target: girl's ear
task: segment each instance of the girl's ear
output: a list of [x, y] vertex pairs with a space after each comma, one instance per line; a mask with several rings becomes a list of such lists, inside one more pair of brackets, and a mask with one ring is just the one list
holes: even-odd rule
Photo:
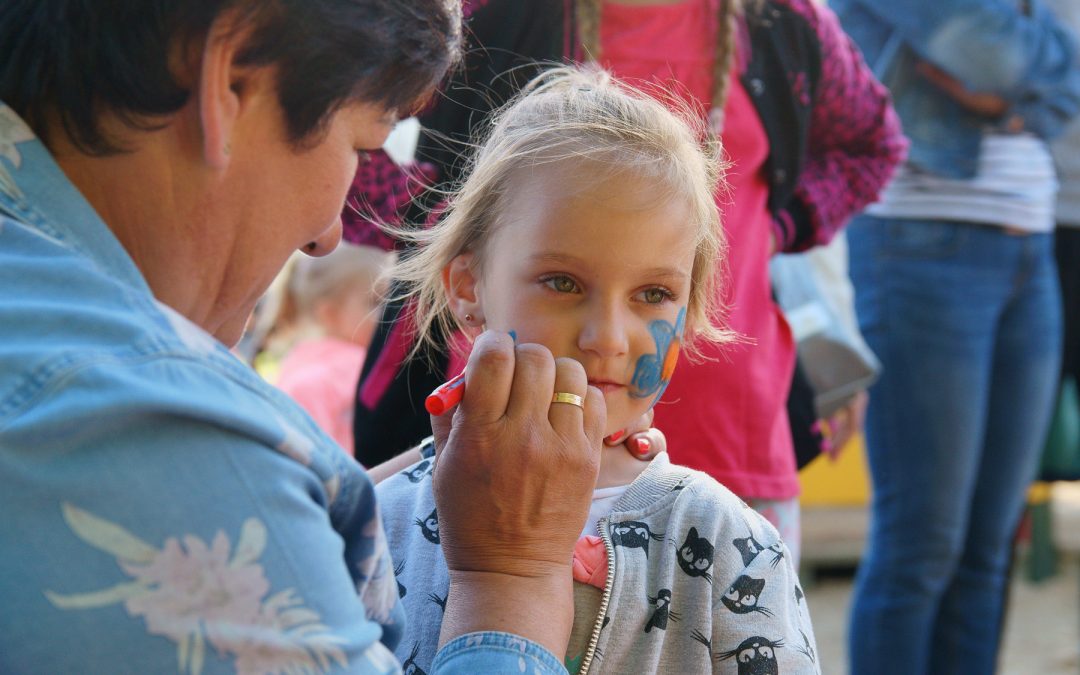
[[475, 256], [471, 251], [454, 257], [443, 271], [443, 283], [447, 296], [450, 309], [461, 325], [477, 328], [477, 334], [485, 322], [479, 290], [479, 281], [474, 269]]

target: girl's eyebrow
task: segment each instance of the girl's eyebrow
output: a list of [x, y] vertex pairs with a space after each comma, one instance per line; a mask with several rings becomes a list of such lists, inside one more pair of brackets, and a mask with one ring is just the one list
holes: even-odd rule
[[552, 251], [543, 251], [530, 255], [527, 260], [531, 262], [585, 265], [585, 261], [578, 257], [570, 254]]
[[[582, 267], [589, 267], [589, 262], [571, 254], [553, 251], [543, 251], [531, 255], [526, 259], [530, 262], [537, 263], [558, 264]], [[690, 272], [681, 268], [670, 266], [657, 266], [640, 270], [641, 276], [654, 279], [658, 278], [684, 281], [690, 278]]]
[[647, 268], [642, 271], [642, 274], [650, 278], [660, 278], [678, 280], [688, 280], [691, 276], [689, 272], [676, 267], [655, 267], [653, 268]]

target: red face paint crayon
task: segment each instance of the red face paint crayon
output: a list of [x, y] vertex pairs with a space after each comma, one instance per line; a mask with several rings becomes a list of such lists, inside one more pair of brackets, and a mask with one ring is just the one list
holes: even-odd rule
[[[440, 416], [444, 414], [450, 409], [460, 403], [464, 394], [465, 375], [464, 371], [434, 390], [425, 400], [425, 408], [431, 415]], [[510, 330], [509, 335], [516, 344], [516, 331]]]
[[440, 416], [462, 401], [465, 388], [465, 373], [463, 372], [437, 388], [425, 399], [425, 408], [431, 415]]

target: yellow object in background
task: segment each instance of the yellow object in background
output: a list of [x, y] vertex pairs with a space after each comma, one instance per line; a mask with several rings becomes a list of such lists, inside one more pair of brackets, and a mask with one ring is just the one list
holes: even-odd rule
[[803, 507], [830, 506], [868, 506], [871, 490], [865, 451], [864, 439], [861, 434], [853, 437], [841, 451], [836, 462], [823, 454], [814, 460], [799, 473], [802, 489], [800, 502]]
[[252, 364], [257, 373], [266, 381], [271, 384], [275, 384], [277, 382], [280, 369], [281, 359], [281, 355], [272, 353], [265, 350], [256, 355]]

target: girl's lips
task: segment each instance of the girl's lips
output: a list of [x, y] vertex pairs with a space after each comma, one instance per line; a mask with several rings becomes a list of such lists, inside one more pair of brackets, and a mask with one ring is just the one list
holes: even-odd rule
[[625, 388], [625, 385], [616, 382], [599, 380], [589, 380], [588, 384], [597, 388], [603, 393], [606, 394], [614, 392]]

